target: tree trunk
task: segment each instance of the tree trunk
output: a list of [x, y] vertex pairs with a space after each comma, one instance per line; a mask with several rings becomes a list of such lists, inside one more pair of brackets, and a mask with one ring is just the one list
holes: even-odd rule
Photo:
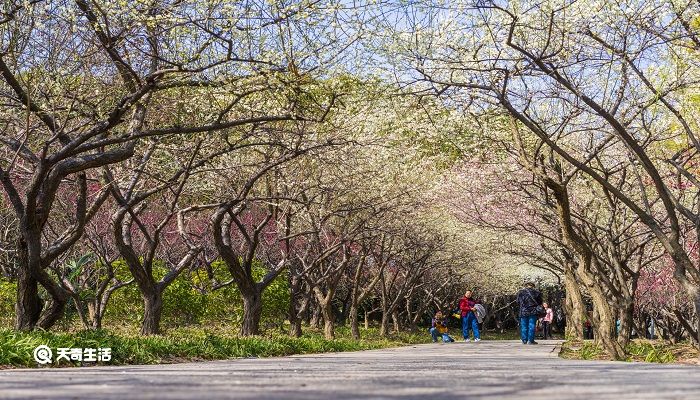
[[292, 322], [290, 322], [290, 326], [289, 335], [292, 337], [298, 338], [302, 336], [302, 323], [301, 319], [297, 318]]
[[306, 309], [302, 311], [302, 320], [307, 326], [311, 326], [312, 313], [311, 306], [307, 305]]
[[52, 296], [52, 299], [48, 302], [48, 306], [44, 309], [39, 321], [38, 320], [37, 326], [44, 330], [49, 329], [63, 316], [67, 302], [67, 298], [60, 296]]
[[388, 333], [389, 329], [389, 324], [390, 314], [387, 312], [383, 312], [380, 324], [380, 331], [379, 333], [381, 337], [386, 337]]
[[585, 313], [583, 301], [579, 286], [575, 279], [573, 272], [570, 270], [570, 266], [566, 267], [564, 280], [566, 293], [565, 303], [566, 309], [566, 319], [565, 338], [582, 341], [584, 337], [583, 326]]
[[317, 307], [313, 307], [313, 310], [311, 318], [309, 325], [314, 329], [319, 329], [320, 327], [322, 317], [321, 314], [321, 307], [319, 306], [315, 306]]
[[365, 330], [368, 330], [369, 328], [369, 316], [371, 313], [369, 311], [365, 310], [365, 315], [364, 324]]
[[288, 272], [289, 292], [289, 309], [288, 311], [290, 324], [289, 335], [292, 337], [301, 337], [302, 333], [302, 322], [297, 309], [297, 294], [299, 291], [299, 279], [295, 276], [296, 270], [293, 264], [289, 266]]
[[92, 321], [92, 326], [94, 330], [98, 330], [102, 329], [102, 315], [100, 314], [101, 315], [96, 315]]
[[97, 330], [102, 328], [102, 312], [100, 308], [100, 301], [97, 299], [92, 301], [87, 304], [88, 313], [88, 317], [91, 322], [92, 328], [93, 329]]
[[38, 282], [30, 273], [27, 263], [20, 257], [20, 265], [17, 271], [17, 300], [15, 306], [16, 317], [15, 322], [15, 330], [29, 331], [34, 329], [39, 320], [42, 308], [42, 304], [38, 292]]
[[71, 298], [76, 308], [76, 312], [77, 312], [82, 324], [83, 324], [84, 329], [88, 330], [93, 328], [89, 314], [88, 307], [85, 302], [83, 302], [78, 294], [71, 292]]
[[141, 328], [141, 335], [154, 335], [160, 333], [160, 325], [163, 305], [162, 298], [162, 294], [163, 293], [156, 289], [148, 293], [141, 294], [144, 304], [144, 317]]
[[697, 345], [698, 341], [698, 337], [697, 330], [693, 328], [692, 324], [687, 320], [680, 310], [674, 308], [673, 312], [680, 325], [687, 331], [688, 335], [691, 339], [691, 341]]
[[559, 223], [564, 240], [578, 256], [578, 265], [573, 271], [577, 282], [581, 282], [588, 288], [594, 303], [594, 312], [600, 317], [592, 323], [597, 332], [596, 341], [600, 340], [613, 359], [622, 359], [625, 355], [613, 335], [614, 323], [614, 315], [611, 311], [599, 283], [593, 275], [588, 272], [596, 262], [591, 245], [577, 233], [572, 220], [567, 186], [556, 181], [545, 175], [541, 177], [546, 186], [551, 189], [556, 200]]
[[[695, 332], [694, 339], [696, 346], [700, 348], [700, 292], [695, 292], [693, 300], [694, 300], [694, 306], [695, 310], [696, 318]], [[698, 356], [700, 360], [700, 353], [699, 351]]]
[[290, 324], [289, 335], [292, 337], [300, 337], [302, 333], [301, 326], [301, 320], [298, 315], [296, 304], [296, 291], [293, 287], [293, 284], [290, 279], [290, 287], [289, 291], [290, 297], [288, 312], [288, 317]]
[[320, 305], [321, 310], [324, 321], [324, 335], [325, 339], [330, 340], [335, 339], [334, 328], [335, 321], [334, 317], [331, 302], [329, 301], [326, 303]]
[[615, 323], [615, 317], [604, 295], [596, 288], [591, 288], [591, 295], [594, 305], [594, 310], [598, 317], [594, 319], [593, 324], [596, 331], [596, 337], [613, 359], [620, 360], [625, 358], [625, 351], [615, 339], [613, 334]]
[[262, 312], [262, 296], [260, 291], [255, 290], [250, 293], [243, 294], [243, 303], [244, 307], [243, 318], [240, 333], [243, 336], [259, 335], [259, 328]]
[[349, 317], [352, 337], [353, 339], [358, 340], [361, 338], [359, 327], [359, 322], [358, 309], [357, 304], [352, 303], [350, 307], [349, 313]]
[[39, 283], [46, 291], [50, 298], [47, 306], [46, 304], [41, 314], [36, 325], [42, 329], [49, 329], [63, 316], [66, 305], [70, 297], [68, 292], [63, 288], [52, 280], [51, 276], [42, 269], [40, 265], [30, 263], [30, 270]]
[[339, 326], [345, 326], [349, 318], [349, 314], [350, 306], [352, 299], [351, 300], [352, 295], [350, 293], [342, 302], [342, 309], [337, 313], [337, 317], [335, 323]]
[[400, 329], [399, 318], [398, 311], [396, 310], [395, 309], [392, 313], [393, 332], [395, 333], [399, 333]]
[[627, 348], [631, 338], [632, 329], [633, 325], [633, 319], [634, 303], [630, 303], [623, 308], [620, 312], [620, 327], [617, 339], [618, 342], [623, 349]]

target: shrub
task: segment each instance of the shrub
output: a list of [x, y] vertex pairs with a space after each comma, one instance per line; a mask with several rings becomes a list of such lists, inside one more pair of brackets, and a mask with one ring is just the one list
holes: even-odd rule
[[13, 326], [13, 318], [15, 314], [14, 309], [16, 294], [16, 283], [12, 282], [5, 278], [0, 276], [0, 327], [8, 326], [6, 327]]

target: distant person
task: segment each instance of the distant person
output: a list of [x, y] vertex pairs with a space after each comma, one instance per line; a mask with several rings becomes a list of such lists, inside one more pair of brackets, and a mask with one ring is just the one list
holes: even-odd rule
[[441, 335], [443, 343], [454, 342], [453, 338], [449, 336], [446, 321], [442, 311], [438, 310], [432, 320], [431, 328], [429, 330], [432, 337], [432, 341], [436, 344], [439, 335], [440, 337]]
[[584, 339], [592, 339], [594, 338], [593, 331], [593, 327], [591, 321], [591, 311], [587, 312], [587, 317], [584, 323]]
[[477, 316], [475, 307], [477, 303], [472, 297], [472, 290], [467, 290], [463, 298], [460, 298], [459, 307], [462, 323], [462, 330], [464, 341], [469, 343], [470, 339], [470, 330], [473, 331], [474, 339], [475, 342], [480, 342], [480, 335]]
[[520, 318], [520, 326], [521, 340], [523, 344], [538, 344], [535, 340], [535, 333], [538, 316], [537, 308], [542, 305], [542, 296], [540, 292], [536, 290], [532, 282], [527, 282], [524, 288], [519, 291], [517, 295], [517, 299], [520, 310], [519, 314]]
[[541, 322], [543, 337], [544, 340], [551, 339], [552, 338], [551, 331], [551, 325], [554, 318], [554, 314], [552, 309], [547, 303], [543, 303], [542, 305], [546, 312], [545, 316], [541, 318]]
[[589, 320], [586, 320], [584, 323], [584, 339], [593, 339], [592, 328], [592, 326]]
[[656, 326], [655, 321], [653, 318], [649, 317], [648, 319], [647, 338], [651, 340], [656, 339], [655, 330]]

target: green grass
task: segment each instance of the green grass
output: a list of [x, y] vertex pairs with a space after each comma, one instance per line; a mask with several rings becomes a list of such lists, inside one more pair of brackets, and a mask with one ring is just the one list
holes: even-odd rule
[[646, 362], [663, 363], [670, 363], [676, 361], [676, 358], [671, 350], [662, 344], [654, 343], [650, 341], [634, 341], [636, 342], [631, 342], [627, 348], [627, 353], [629, 354], [630, 360], [642, 360]]
[[[32, 332], [18, 332], [6, 329], [0, 329], [0, 366], [9, 367], [36, 367], [32, 352], [36, 347], [43, 344], [54, 350], [59, 347], [102, 348], [108, 347], [112, 349], [111, 365], [140, 364], [153, 364], [194, 360], [208, 360], [244, 357], [265, 357], [312, 353], [368, 350], [428, 342], [431, 338], [422, 332], [403, 333], [386, 338], [380, 338], [376, 329], [363, 330], [364, 338], [359, 341], [351, 340], [348, 329], [342, 328], [338, 329], [337, 340], [325, 340], [319, 332], [307, 332], [300, 338], [292, 338], [279, 333], [269, 333], [263, 336], [249, 337], [239, 337], [235, 333], [223, 328], [184, 328], [170, 330], [164, 335], [142, 337], [132, 333], [120, 333], [103, 330], [97, 331], [82, 331], [70, 333], [60, 333], [40, 331]], [[71, 362], [61, 361], [60, 366], [71, 366]]]
[[[112, 348], [112, 359], [109, 365], [152, 364], [248, 357], [267, 357], [300, 354], [366, 350], [429, 343], [431, 339], [426, 329], [398, 333], [382, 338], [376, 328], [362, 329], [362, 339], [358, 341], [352, 340], [348, 327], [337, 327], [335, 340], [325, 340], [321, 332], [306, 328], [301, 338], [292, 338], [277, 330], [270, 330], [263, 335], [252, 337], [239, 337], [234, 328], [209, 326], [205, 327], [169, 329], [165, 334], [145, 337], [141, 336], [133, 329], [124, 327], [112, 330], [57, 332], [47, 331], [19, 332], [9, 329], [0, 329], [0, 368], [25, 367], [38, 367], [32, 355], [38, 345], [46, 345], [53, 350], [56, 358], [56, 348]], [[518, 336], [515, 332], [496, 333], [486, 331], [481, 336], [486, 340], [508, 340]], [[64, 361], [50, 366], [70, 366], [79, 365]], [[96, 363], [85, 363], [85, 365], [96, 365]]]
[[[697, 360], [697, 349], [690, 343], [684, 343], [672, 344], [659, 340], [654, 341], [637, 339], [630, 342], [626, 349], [627, 357], [625, 361], [634, 362], [669, 363], [679, 362], [690, 363], [695, 363]], [[601, 346], [596, 346], [593, 341], [576, 342], [572, 341], [568, 341], [563, 344], [560, 354], [561, 358], [585, 360], [604, 360], [610, 358]]]
[[601, 359], [603, 353], [602, 349], [591, 341], [585, 341], [582, 343], [578, 343], [567, 341], [562, 346], [560, 354], [561, 358], [587, 360], [592, 360]]

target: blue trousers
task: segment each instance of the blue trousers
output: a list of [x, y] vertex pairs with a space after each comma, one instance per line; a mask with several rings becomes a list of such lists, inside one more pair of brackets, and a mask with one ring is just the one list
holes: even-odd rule
[[454, 340], [446, 333], [442, 333], [442, 334], [438, 332], [437, 328], [430, 328], [430, 333], [432, 337], [433, 342], [437, 342], [438, 336], [442, 336], [442, 341], [445, 343], [453, 342]]
[[529, 343], [534, 342], [535, 336], [536, 323], [538, 318], [537, 315], [533, 315], [527, 316], [520, 317], [520, 329], [521, 339], [523, 343]]
[[477, 317], [474, 313], [470, 311], [466, 316], [462, 317], [462, 331], [464, 340], [469, 338], [469, 331], [473, 330], [474, 339], [480, 339], [480, 334], [479, 330]]

